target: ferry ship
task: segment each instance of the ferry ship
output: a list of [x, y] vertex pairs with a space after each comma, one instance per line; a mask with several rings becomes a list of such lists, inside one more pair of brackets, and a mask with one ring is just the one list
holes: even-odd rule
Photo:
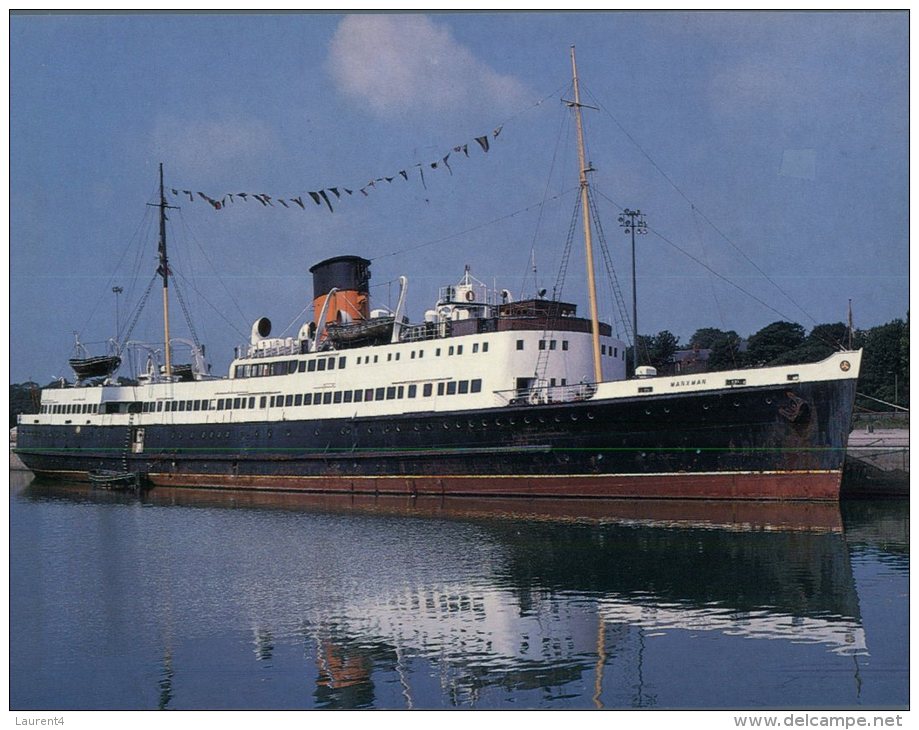
[[225, 377], [210, 377], [198, 347], [191, 366], [173, 366], [168, 310], [170, 273], [166, 244], [166, 200], [160, 166], [160, 274], [163, 280], [165, 365], [151, 364], [134, 385], [121, 385], [113, 378], [121, 357], [75, 359], [76, 386], [43, 390], [39, 413], [19, 417], [17, 454], [36, 475], [112, 485], [181, 486], [324, 492], [421, 495], [838, 500], [861, 352], [841, 350], [821, 362], [670, 377], [645, 367], [626, 379], [626, 346], [597, 315], [587, 178], [576, 64], [571, 50], [576, 115], [590, 317], [578, 316], [576, 304], [538, 297], [515, 301], [508, 291], [490, 292], [467, 269], [457, 283], [442, 287], [433, 307], [414, 323], [405, 316], [406, 277], [394, 312], [370, 308], [370, 260], [357, 255], [339, 255], [313, 265], [313, 316], [294, 337], [274, 337], [267, 317], [253, 323], [249, 344], [236, 352]]

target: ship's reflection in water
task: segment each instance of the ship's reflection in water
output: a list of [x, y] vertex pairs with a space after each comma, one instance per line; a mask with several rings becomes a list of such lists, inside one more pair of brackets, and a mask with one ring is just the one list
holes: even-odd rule
[[821, 504], [748, 504], [671, 502], [491, 501], [337, 497], [156, 489], [139, 499], [68, 486], [32, 484], [12, 492], [11, 708], [75, 708], [542, 707], [716, 707], [905, 705], [908, 700], [908, 508], [903, 503]]

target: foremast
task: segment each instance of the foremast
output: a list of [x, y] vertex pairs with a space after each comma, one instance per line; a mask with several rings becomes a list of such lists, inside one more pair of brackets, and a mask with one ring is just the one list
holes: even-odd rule
[[160, 198], [159, 203], [155, 204], [159, 209], [159, 243], [158, 247], [159, 263], [157, 273], [162, 277], [163, 283], [162, 295], [163, 303], [164, 338], [165, 346], [165, 378], [171, 378], [172, 372], [169, 321], [169, 270], [167, 250], [166, 223], [166, 209], [176, 206], [169, 206], [166, 201], [164, 185], [163, 164], [159, 163], [159, 192]]
[[602, 381], [601, 355], [598, 311], [589, 205], [589, 186], [587, 174], [592, 170], [586, 161], [578, 79], [574, 44], [570, 49], [574, 94], [574, 100], [571, 104], [575, 112], [578, 144], [579, 178], [583, 227], [584, 231], [592, 337], [592, 355], [594, 371], [594, 381], [598, 383]]

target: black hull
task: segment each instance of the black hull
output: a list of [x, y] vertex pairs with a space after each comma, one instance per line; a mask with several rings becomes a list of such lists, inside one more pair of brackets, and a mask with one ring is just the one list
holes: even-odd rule
[[415, 413], [389, 417], [194, 425], [145, 425], [143, 453], [125, 452], [131, 440], [131, 426], [80, 426], [20, 425], [18, 454], [35, 474], [79, 479], [94, 469], [122, 469], [144, 473], [151, 484], [315, 491], [600, 497], [648, 497], [786, 499], [837, 499], [855, 390], [853, 379], [540, 406], [518, 406], [446, 413]]

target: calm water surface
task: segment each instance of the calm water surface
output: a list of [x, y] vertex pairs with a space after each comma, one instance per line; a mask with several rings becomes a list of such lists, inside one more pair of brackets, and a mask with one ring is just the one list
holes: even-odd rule
[[906, 502], [855, 502], [839, 505], [755, 505], [611, 502], [564, 503], [379, 500], [156, 489], [140, 499], [72, 486], [33, 483], [13, 472], [10, 501], [10, 709], [538, 708], [629, 708], [902, 707], [908, 704], [908, 638], [909, 516]]

